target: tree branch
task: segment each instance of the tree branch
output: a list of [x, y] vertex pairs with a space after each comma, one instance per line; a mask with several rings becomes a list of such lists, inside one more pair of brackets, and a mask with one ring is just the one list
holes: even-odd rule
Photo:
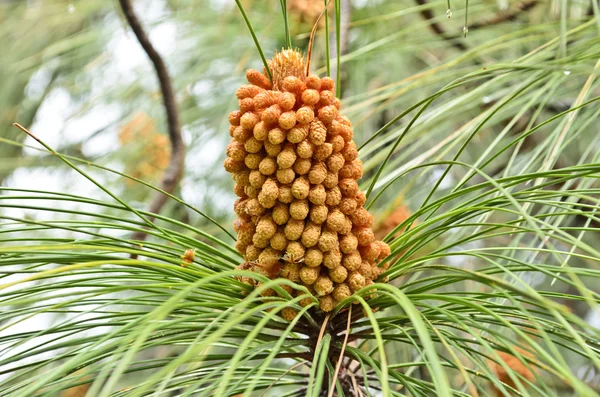
[[[170, 140], [171, 150], [171, 159], [169, 165], [165, 171], [158, 187], [168, 193], [173, 193], [183, 173], [185, 154], [185, 149], [181, 134], [181, 129], [175, 96], [168, 71], [164, 62], [159, 53], [155, 50], [136, 15], [130, 0], [119, 0], [120, 6], [127, 21], [135, 35], [138, 41], [146, 53], [153, 65], [159, 82], [167, 118], [168, 128], [168, 135]], [[148, 211], [152, 213], [159, 213], [169, 197], [157, 191], [150, 205]], [[147, 234], [143, 232], [135, 232], [132, 238], [135, 240], [145, 240]], [[152, 216], [148, 216], [152, 222], [156, 219]]]
[[[503, 12], [490, 19], [479, 22], [474, 22], [468, 26], [469, 30], [480, 29], [489, 26], [497, 25], [506, 22], [515, 20], [520, 13], [526, 12], [538, 4], [538, 0], [524, 0], [517, 4], [514, 10]], [[435, 16], [431, 9], [426, 8], [420, 11], [421, 14], [424, 19], [429, 22], [429, 26], [434, 33], [443, 39], [450, 42], [457, 50], [462, 51], [468, 50], [468, 47], [460, 41], [460, 34], [451, 35], [446, 32], [442, 25], [434, 21]], [[419, 6], [427, 6], [427, 0], [414, 0]]]
[[526, 0], [517, 4], [514, 10], [510, 11], [506, 11], [501, 13], [490, 19], [479, 22], [475, 22], [469, 25], [469, 30], [478, 29], [489, 26], [500, 24], [506, 22], [515, 20], [521, 12], [525, 12], [529, 10], [538, 4], [538, 0]]
[[[434, 33], [443, 39], [450, 42], [456, 49], [462, 52], [467, 50], [468, 48], [458, 39], [447, 34], [445, 30], [442, 25], [438, 23], [434, 20], [435, 16], [432, 10], [428, 8], [425, 8], [420, 11], [421, 16], [428, 22], [431, 29]], [[416, 3], [421, 6], [427, 6], [427, 0], [415, 0]]]

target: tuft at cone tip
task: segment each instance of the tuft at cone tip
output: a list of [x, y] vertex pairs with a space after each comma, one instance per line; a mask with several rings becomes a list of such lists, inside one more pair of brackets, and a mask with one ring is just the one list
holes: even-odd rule
[[283, 82], [286, 77], [293, 76], [298, 78], [302, 81], [304, 81], [306, 77], [306, 62], [302, 53], [296, 49], [282, 49], [282, 52], [275, 52], [272, 60], [268, 61], [269, 68], [272, 74], [272, 79], [273, 89], [281, 91], [283, 88]]

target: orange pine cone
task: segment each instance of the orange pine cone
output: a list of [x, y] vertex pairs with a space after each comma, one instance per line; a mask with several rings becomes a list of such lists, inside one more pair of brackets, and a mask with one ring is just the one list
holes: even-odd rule
[[[534, 382], [535, 376], [533, 372], [526, 366], [524, 362], [519, 359], [515, 356], [511, 354], [499, 351], [496, 351], [501, 360], [516, 374], [531, 382]], [[509, 374], [503, 366], [491, 360], [489, 364], [491, 371], [496, 374], [497, 379], [511, 387], [516, 388], [515, 382], [511, 378]], [[528, 358], [532, 358], [532, 354], [524, 349], [515, 346], [516, 351], [523, 356]], [[494, 390], [499, 397], [504, 395], [502, 391], [493, 386]]]
[[[234, 207], [237, 216], [236, 229], [238, 240], [236, 247], [250, 265], [250, 270], [271, 278], [281, 277], [304, 284], [318, 298], [320, 310], [331, 311], [336, 303], [374, 281], [382, 273], [377, 264], [389, 254], [389, 246], [376, 240], [372, 229], [373, 217], [364, 207], [365, 199], [356, 182], [363, 175], [350, 121], [339, 114], [340, 101], [334, 95], [334, 81], [330, 77], [305, 76], [305, 60], [297, 50], [282, 50], [268, 63], [273, 77], [270, 81], [266, 74], [250, 69], [246, 74], [249, 83], [237, 90], [241, 108], [229, 115], [232, 139], [227, 151], [226, 168], [236, 182], [235, 191], [239, 198]], [[291, 311], [285, 316], [292, 318]]]
[[[126, 167], [125, 173], [142, 180], [153, 182], [159, 178], [167, 167], [170, 161], [170, 147], [168, 137], [157, 130], [154, 120], [144, 113], [139, 112], [134, 115], [130, 121], [123, 125], [119, 131], [118, 139], [122, 146], [137, 146], [140, 150], [130, 163]], [[127, 179], [126, 183], [133, 185], [136, 182]]]

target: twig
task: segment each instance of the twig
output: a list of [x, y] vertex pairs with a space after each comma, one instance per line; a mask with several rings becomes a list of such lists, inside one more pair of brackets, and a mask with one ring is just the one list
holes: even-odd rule
[[[327, 315], [324, 319], [317, 339], [315, 345], [315, 354], [318, 346], [320, 344], [325, 332], [330, 316], [328, 313]], [[316, 361], [316, 356], [315, 356], [313, 362]]]
[[514, 10], [504, 12], [499, 14], [493, 18], [479, 22], [472, 23], [469, 27], [469, 30], [477, 29], [489, 26], [500, 24], [506, 22], [515, 20], [521, 12], [525, 12], [532, 8], [538, 4], [538, 0], [526, 0], [517, 4]]
[[363, 395], [362, 391], [359, 386], [355, 376], [353, 372], [349, 372], [349, 373], [351, 380], [353, 386], [355, 391], [359, 397], [362, 397]]
[[[514, 10], [501, 13], [490, 19], [483, 21], [470, 24], [469, 31], [499, 24], [506, 22], [515, 20], [520, 13], [525, 12], [529, 10], [538, 4], [538, 0], [524, 0], [516, 5]], [[465, 51], [469, 49], [464, 43], [460, 41], [460, 34], [453, 35], [449, 35], [442, 26], [442, 25], [434, 21], [435, 16], [430, 8], [425, 8], [420, 12], [423, 18], [429, 22], [429, 25], [433, 32], [445, 40], [449, 41], [454, 47], [460, 51]], [[428, 4], [426, 0], [414, 0], [418, 5], [425, 6]]]
[[267, 389], [264, 390], [260, 397], [264, 397], [271, 388], [285, 376], [295, 369], [309, 362], [305, 360], [297, 363], [284, 372], [284, 373], [269, 385]]
[[432, 10], [426, 7], [428, 5], [427, 0], [414, 0], [417, 4], [424, 7], [420, 12], [421, 16], [427, 21], [429, 22], [429, 26], [434, 33], [443, 39], [450, 42], [456, 49], [462, 52], [468, 50], [467, 46], [466, 46], [460, 41], [456, 38], [448, 35], [442, 25], [435, 21], [435, 16]]
[[315, 35], [318, 28], [319, 23], [321, 19], [324, 15], [331, 0], [329, 0], [327, 4], [326, 3], [323, 10], [320, 14], [315, 22], [311, 31], [308, 46], [307, 53], [306, 76], [310, 75], [310, 67], [312, 55], [312, 51], [314, 42]]
[[[119, 0], [121, 8], [126, 19], [140, 44], [152, 63], [154, 67], [160, 86], [168, 124], [168, 132], [171, 148], [171, 159], [169, 164], [162, 177], [160, 184], [161, 189], [170, 194], [174, 191], [183, 173], [185, 154], [185, 149], [181, 134], [181, 129], [175, 96], [168, 71], [162, 58], [152, 45], [133, 9], [130, 0]], [[158, 214], [166, 202], [168, 197], [160, 192], [157, 192], [151, 202], [148, 210], [148, 212]], [[142, 232], [135, 232], [131, 239], [142, 241], [146, 239], [148, 233]], [[154, 223], [155, 218], [152, 216], [147, 217]]]

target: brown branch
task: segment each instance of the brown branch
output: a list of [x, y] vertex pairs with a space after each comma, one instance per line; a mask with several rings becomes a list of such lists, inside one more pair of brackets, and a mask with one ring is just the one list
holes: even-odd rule
[[[158, 187], [164, 191], [170, 194], [174, 191], [183, 173], [185, 154], [185, 148], [181, 134], [181, 129], [175, 96], [168, 71], [163, 60], [151, 43], [140, 22], [135, 13], [130, 0], [119, 0], [121, 8], [126, 19], [140, 44], [152, 63], [154, 67], [160, 86], [168, 124], [168, 135], [170, 140], [171, 150], [171, 159], [169, 165], [165, 171]], [[159, 213], [169, 197], [160, 192], [156, 192], [149, 207], [148, 211], [155, 214]], [[145, 232], [135, 232], [131, 238], [142, 241], [148, 236]], [[153, 222], [156, 218], [150, 215], [148, 219]]]
[[469, 25], [469, 30], [477, 29], [481, 28], [495, 25], [515, 20], [520, 13], [526, 12], [538, 4], [538, 0], [526, 0], [517, 4], [514, 10], [504, 12], [499, 14], [493, 18], [480, 22], [476, 22]]
[[[538, 4], [538, 0], [524, 0], [516, 5], [514, 10], [503, 12], [490, 19], [473, 23], [468, 26], [469, 30], [473, 30], [500, 24], [506, 22], [515, 20], [520, 13], [526, 12]], [[460, 34], [450, 35], [446, 32], [442, 25], [434, 21], [435, 16], [432, 10], [427, 8], [420, 11], [423, 18], [429, 22], [429, 25], [432, 31], [443, 39], [450, 42], [457, 50], [462, 51], [468, 50], [468, 47], [460, 41]], [[419, 6], [427, 6], [427, 0], [414, 0]]]
[[[450, 42], [457, 50], [461, 51], [467, 51], [468, 49], [463, 43], [456, 38], [448, 35], [442, 25], [435, 21], [435, 16], [432, 10], [428, 8], [425, 8], [420, 11], [421, 16], [427, 21], [429, 22], [429, 26], [434, 33], [443, 39]], [[421, 6], [428, 6], [427, 0], [415, 0], [416, 3]]]

